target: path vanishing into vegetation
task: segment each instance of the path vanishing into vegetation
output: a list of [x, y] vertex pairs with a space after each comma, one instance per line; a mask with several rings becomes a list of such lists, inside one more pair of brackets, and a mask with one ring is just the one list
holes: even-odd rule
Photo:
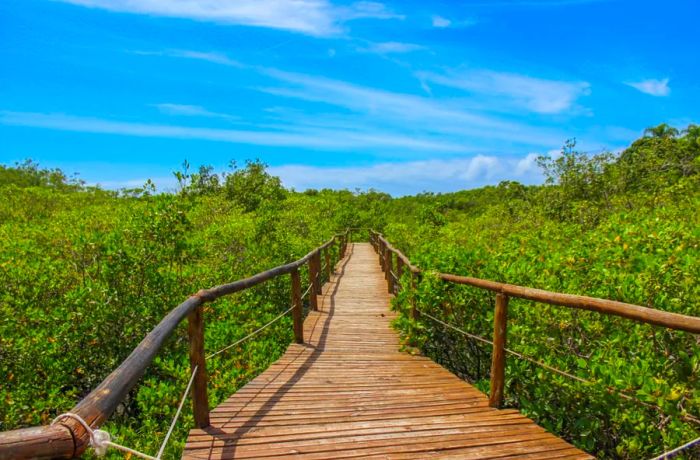
[[211, 426], [191, 430], [182, 456], [187, 459], [276, 458], [298, 457], [311, 459], [346, 458], [394, 458], [398, 459], [437, 458], [481, 459], [485, 458], [574, 459], [592, 457], [546, 431], [515, 410], [501, 410], [489, 407], [488, 397], [429, 359], [400, 351], [399, 339], [389, 323], [397, 316], [389, 309], [391, 297], [375, 251], [368, 242], [348, 245], [347, 257], [341, 260], [318, 300], [319, 311], [311, 311], [304, 322], [304, 344], [292, 344], [283, 357], [209, 413]]

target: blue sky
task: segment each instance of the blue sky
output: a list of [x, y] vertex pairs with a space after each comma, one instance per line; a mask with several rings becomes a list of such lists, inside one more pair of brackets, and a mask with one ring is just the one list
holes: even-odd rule
[[681, 127], [700, 119], [700, 56], [696, 29], [700, 6], [697, 0], [641, 1], [611, 0], [481, 0], [414, 2], [347, 2], [324, 0], [5, 0], [0, 3], [0, 162], [9, 163], [31, 157], [44, 166], [57, 167], [108, 188], [139, 185], [151, 177], [163, 190], [173, 186], [172, 172], [186, 159], [193, 165], [208, 164], [223, 172], [231, 160], [260, 158], [291, 187], [376, 188], [395, 194], [459, 190], [511, 179], [531, 184], [542, 181], [534, 162], [536, 155], [558, 150], [567, 138], [576, 137], [582, 151], [618, 150], [640, 135], [644, 128], [664, 121]]

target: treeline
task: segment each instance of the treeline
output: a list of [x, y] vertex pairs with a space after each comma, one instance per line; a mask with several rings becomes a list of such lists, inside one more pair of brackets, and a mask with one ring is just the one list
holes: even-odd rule
[[[700, 128], [691, 125], [681, 132], [660, 124], [621, 153], [583, 154], [569, 141], [559, 156], [539, 158], [547, 183], [538, 187], [509, 182], [474, 190], [396, 198], [377, 191], [288, 190], [257, 160], [219, 175], [208, 165], [193, 169], [186, 163], [175, 175], [179, 187], [171, 193], [160, 193], [150, 181], [138, 188], [110, 191], [90, 186], [55, 169], [46, 170], [32, 162], [0, 167], [0, 284], [0, 375], [7, 376], [0, 388], [0, 430], [45, 423], [69, 408], [114, 369], [143, 337], [174, 306], [200, 288], [238, 279], [294, 259], [346, 227], [371, 227], [381, 231], [421, 267], [564, 292], [614, 299], [699, 316], [700, 272]], [[687, 417], [700, 415], [700, 347], [695, 337], [589, 313], [512, 300], [509, 324], [509, 348], [599, 383], [584, 386], [512, 358], [508, 358], [506, 401], [578, 446], [601, 457], [644, 458], [698, 436], [698, 428]], [[106, 427], [128, 445], [147, 452], [155, 451], [184, 387], [188, 367], [186, 331], [180, 329]], [[215, 350], [241, 337], [286, 309], [289, 302], [288, 279], [281, 279], [206, 306], [206, 350]], [[211, 406], [217, 404], [276, 359], [291, 340], [291, 324], [287, 318], [258, 339], [241, 345], [209, 363]], [[486, 390], [491, 350], [424, 320], [413, 324], [404, 316], [397, 324], [407, 342]], [[489, 337], [492, 329], [493, 295], [470, 288], [445, 285], [427, 275], [417, 287], [420, 307], [471, 332]], [[610, 385], [663, 408], [661, 413], [622, 400], [603, 389]], [[177, 456], [192, 418], [187, 412], [168, 455]], [[395, 308], [406, 309], [409, 293], [399, 295]]]

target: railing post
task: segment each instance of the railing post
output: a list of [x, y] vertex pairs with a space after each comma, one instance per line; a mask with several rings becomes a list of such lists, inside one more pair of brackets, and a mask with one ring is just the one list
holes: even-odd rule
[[314, 311], [318, 311], [317, 288], [317, 283], [318, 271], [316, 263], [317, 255], [317, 251], [309, 258], [308, 263], [309, 282], [310, 286], [309, 293], [309, 300], [310, 308]]
[[394, 293], [394, 278], [392, 274], [392, 266], [393, 260], [392, 262], [393, 253], [387, 248], [385, 253], [386, 277], [388, 288], [388, 292], [392, 294]]
[[196, 368], [193, 384], [193, 392], [192, 396], [193, 406], [193, 413], [196, 427], [203, 428], [210, 426], [207, 387], [207, 378], [206, 363], [204, 351], [204, 332], [203, 309], [202, 305], [198, 305], [188, 316], [188, 332], [190, 349], [189, 351], [191, 372]]
[[420, 319], [420, 314], [417, 308], [417, 300], [416, 302], [417, 294], [417, 279], [419, 274], [412, 271], [411, 274], [411, 319], [416, 320]]
[[[314, 260], [315, 270], [317, 275], [314, 279], [314, 290], [317, 296], [322, 295], [322, 285], [321, 280], [322, 272], [321, 253], [321, 249], [315, 253], [313, 258]], [[318, 304], [318, 299], [317, 302]]]
[[403, 273], [404, 265], [402, 258], [397, 255], [396, 260], [396, 273], [397, 277], [395, 286], [398, 293], [399, 289], [400, 291], [401, 285], [400, 281]]
[[291, 293], [293, 309], [292, 311], [294, 334], [296, 343], [300, 344], [304, 343], [303, 330], [303, 317], [301, 293], [301, 279], [298, 268], [295, 268], [291, 273]]
[[380, 240], [379, 243], [378, 254], [380, 266], [383, 272], [385, 269], [384, 261], [385, 257], [385, 249], [384, 242]]
[[507, 321], [508, 303], [509, 299], [507, 295], [500, 293], [496, 295], [496, 304], [494, 316], [494, 331], [490, 386], [489, 405], [498, 409], [503, 404], [505, 376], [505, 351], [507, 332]]
[[330, 282], [333, 271], [331, 264], [331, 253], [330, 246], [325, 249], [326, 274], [328, 281], [329, 282]]

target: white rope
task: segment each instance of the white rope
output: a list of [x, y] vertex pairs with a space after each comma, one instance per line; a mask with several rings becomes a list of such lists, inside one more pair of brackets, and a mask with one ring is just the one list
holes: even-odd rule
[[[504, 347], [504, 351], [519, 358], [544, 368], [555, 373], [572, 379], [585, 384], [597, 385], [600, 383], [594, 381], [582, 378], [559, 369], [520, 353]], [[650, 409], [656, 410], [662, 414], [667, 415], [660, 406], [642, 401], [619, 390], [613, 387], [608, 386], [604, 387], [607, 392]], [[429, 314], [417, 309], [422, 314], [446, 327], [454, 330], [469, 337], [486, 344], [493, 345], [492, 341], [465, 331], [440, 320]], [[696, 424], [700, 424], [700, 419], [691, 415], [681, 415], [678, 417], [687, 422], [691, 422]]]
[[190, 379], [179, 404], [178, 408], [159, 450], [156, 458], [161, 459], [163, 453], [174, 428], [182, 410], [184, 403], [187, 398], [195, 376], [198, 369], [198, 365], [195, 365], [191, 373]]
[[207, 360], [235, 346], [243, 342], [256, 335], [260, 332], [268, 327], [277, 321], [292, 310], [294, 309], [294, 305], [288, 309], [280, 314], [272, 320], [266, 324], [254, 331], [249, 334], [245, 337], [217, 351], [206, 356]]
[[306, 290], [302, 295], [301, 298], [304, 299], [309, 293], [313, 286], [313, 283], [309, 285], [309, 286]]
[[671, 458], [675, 456], [683, 451], [692, 447], [696, 445], [700, 445], [700, 438], [691, 441], [672, 450], [664, 453], [658, 456], [653, 458], [652, 460], [661, 460]]
[[96, 456], [101, 457], [105, 455], [109, 447], [128, 453], [147, 460], [161, 460], [162, 456], [182, 410], [194, 380], [198, 367], [196, 365], [192, 370], [191, 375], [186, 388], [178, 406], [176, 413], [164, 438], [156, 457], [143, 453], [111, 441], [111, 435], [106, 431], [97, 429], [93, 430], [79, 415], [72, 413], [64, 413], [56, 417], [50, 424], [53, 425], [63, 418], [70, 418], [81, 424], [88, 433], [90, 438], [89, 444], [95, 452]]
[[452, 329], [469, 337], [484, 343], [491, 345], [493, 345], [493, 342], [486, 339], [482, 337], [469, 333], [451, 325], [438, 319], [431, 315], [422, 311], [423, 310], [418, 310], [420, 314], [426, 316], [448, 328]]
[[147, 460], [160, 460], [159, 458], [150, 456], [122, 445], [112, 442], [110, 434], [105, 431], [97, 429], [93, 430], [81, 417], [76, 414], [70, 413], [63, 413], [56, 417], [51, 423], [52, 426], [60, 420], [66, 418], [70, 418], [75, 420], [83, 426], [90, 436], [90, 441], [89, 445], [94, 449], [96, 456], [101, 457], [105, 455], [108, 447], [111, 447], [131, 454]]

